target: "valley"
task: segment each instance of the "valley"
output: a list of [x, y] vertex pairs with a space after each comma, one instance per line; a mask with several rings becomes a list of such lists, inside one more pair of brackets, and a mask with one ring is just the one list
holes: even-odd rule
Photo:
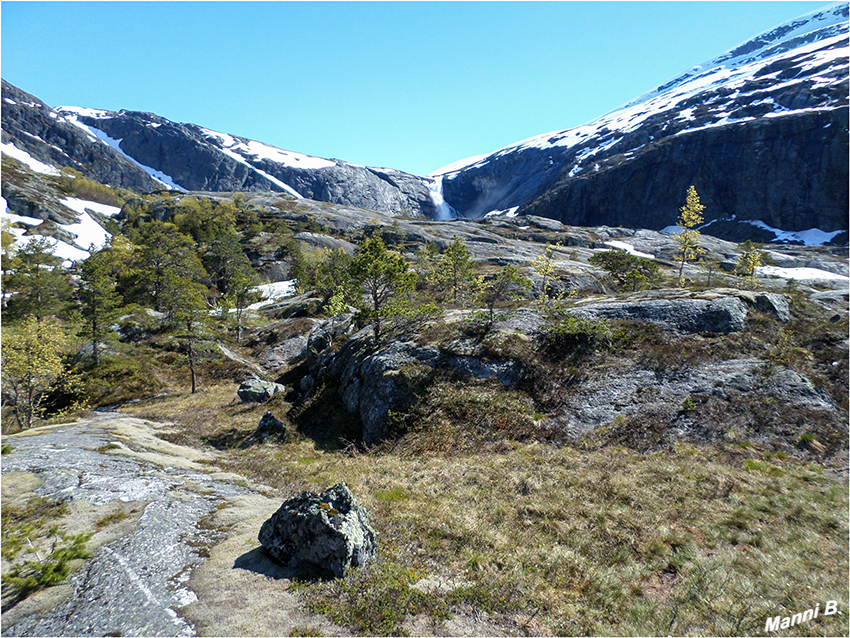
[[[848, 635], [848, 423], [850, 272], [848, 268], [848, 5], [813, 12], [729, 51], [581, 127], [541, 135], [424, 175], [307, 155], [150, 113], [49, 105], [4, 80], [2, 90], [2, 339], [3, 635], [764, 635]], [[258, 542], [259, 527], [287, 499], [344, 482], [367, 509], [377, 536], [377, 558], [334, 579], [308, 578], [277, 563]], [[784, 629], [778, 621], [827, 604], [833, 612]]]

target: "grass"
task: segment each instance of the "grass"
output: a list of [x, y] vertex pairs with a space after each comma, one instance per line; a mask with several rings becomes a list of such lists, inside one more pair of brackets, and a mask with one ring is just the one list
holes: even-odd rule
[[8, 566], [2, 576], [2, 581], [14, 600], [18, 600], [38, 590], [63, 582], [71, 571], [73, 561], [90, 557], [86, 545], [93, 533], [71, 535], [61, 531], [55, 521], [69, 512], [67, 504], [34, 495], [24, 506], [4, 505], [2, 513], [2, 555]]
[[[828, 600], [843, 600], [848, 584], [848, 485], [797, 447], [836, 451], [846, 444], [846, 434], [833, 440], [833, 422], [814, 410], [790, 408], [761, 393], [743, 394], [731, 407], [708, 393], [681, 397], [667, 412], [620, 418], [585, 440], [570, 443], [551, 415], [582, 380], [625, 359], [666, 374], [712, 361], [751, 356], [764, 360], [781, 345], [785, 366], [826, 379], [826, 390], [840, 402], [843, 364], [833, 365], [846, 350], [834, 327], [820, 324], [819, 342], [801, 329], [818, 318], [803, 307], [787, 327], [753, 310], [748, 332], [728, 335], [688, 335], [674, 339], [650, 324], [631, 322], [587, 325], [568, 320], [539, 344], [494, 332], [480, 344], [489, 357], [515, 357], [526, 365], [518, 384], [507, 388], [497, 381], [460, 378], [443, 369], [428, 377], [412, 405], [391, 414], [389, 429], [394, 439], [369, 451], [356, 444], [358, 423], [345, 412], [334, 386], [320, 387], [308, 401], [291, 407], [281, 396], [262, 406], [237, 402], [234, 382], [205, 387], [195, 395], [177, 394], [133, 405], [138, 416], [176, 423], [169, 441], [218, 449], [216, 465], [278, 489], [282, 500], [305, 490], [317, 492], [344, 480], [369, 511], [379, 539], [379, 560], [334, 581], [297, 583], [296, 588], [309, 608], [364, 635], [400, 635], [414, 630], [410, 617], [428, 617], [438, 624], [450, 616], [481, 617], [511, 633], [684, 635], [688, 634], [761, 635], [766, 617], [792, 614]], [[672, 419], [685, 419], [696, 427], [727, 423], [710, 444], [670, 443], [664, 436]], [[289, 437], [277, 444], [244, 444], [267, 408], [289, 424]], [[846, 614], [794, 629], [818, 635], [847, 634]], [[457, 584], [444, 590], [422, 591], [412, 586], [423, 576], [436, 576]], [[459, 336], [456, 330], [442, 326], [426, 337], [443, 343]], [[788, 446], [775, 447], [781, 430]]]
[[[298, 582], [294, 586], [309, 609], [364, 635], [401, 635], [415, 631], [411, 618], [426, 617], [438, 624], [453, 616], [482, 618], [510, 633], [683, 635], [687, 634], [750, 635], [763, 633], [765, 617], [792, 614], [828, 600], [846, 600], [848, 549], [847, 483], [814, 462], [825, 449], [831, 454], [846, 444], [846, 433], [836, 438], [832, 420], [814, 410], [785, 406], [763, 393], [742, 394], [732, 407], [707, 393], [680, 397], [663, 413], [621, 417], [585, 440], [570, 443], [553, 415], [581, 382], [626, 360], [667, 375], [712, 361], [751, 356], [805, 373], [842, 405], [847, 397], [839, 382], [846, 379], [846, 336], [807, 306], [799, 306], [788, 326], [752, 310], [747, 332], [728, 335], [687, 335], [674, 338], [651, 324], [632, 322], [591, 323], [568, 317], [538, 341], [495, 330], [480, 338], [484, 356], [520, 360], [524, 369], [516, 386], [506, 387], [495, 380], [474, 380], [440, 369], [412, 389], [415, 401], [391, 414], [392, 441], [368, 450], [357, 444], [359, 423], [344, 410], [335, 386], [318, 387], [308, 401], [292, 406], [280, 394], [264, 405], [240, 403], [233, 374], [210, 356], [204, 383], [193, 396], [173, 384], [183, 363], [175, 350], [148, 353], [160, 371], [172, 365], [171, 394], [134, 403], [125, 410], [144, 418], [175, 423], [167, 438], [175, 443], [217, 450], [215, 465], [277, 489], [282, 501], [304, 490], [318, 492], [344, 480], [369, 511], [379, 540], [379, 559], [334, 581]], [[676, 418], [698, 427], [725, 424], [711, 444], [671, 444], [664, 434]], [[250, 437], [266, 409], [289, 425], [286, 440], [259, 444]], [[818, 635], [847, 634], [846, 613], [796, 629]], [[462, 328], [440, 325], [422, 338], [443, 343], [461, 336]], [[423, 591], [413, 586], [424, 577], [444, 578], [452, 587]], [[272, 326], [263, 335], [274, 342], [290, 327]]]
[[[451, 616], [483, 617], [512, 633], [523, 633], [532, 617], [536, 632], [560, 634], [678, 634], [757, 635], [763, 633], [765, 617], [802, 611], [829, 599], [842, 600], [847, 586], [848, 484], [820, 468], [753, 445], [743, 448], [733, 443], [700, 446], [678, 443], [662, 453], [637, 453], [609, 445], [591, 450], [552, 446], [511, 436], [535, 425], [534, 411], [509, 393], [489, 395], [486, 381], [476, 387], [485, 397], [457, 414], [471, 385], [445, 383], [431, 399], [443, 411], [404, 444], [359, 452], [330, 447], [299, 433], [281, 444], [221, 447], [217, 465], [279, 489], [281, 500], [306, 490], [317, 492], [344, 480], [369, 511], [378, 534], [379, 560], [334, 581], [300, 582], [295, 586], [308, 607], [363, 635], [402, 635], [411, 630], [411, 616], [426, 616], [438, 623]], [[214, 404], [221, 394], [211, 390], [206, 398], [185, 395], [139, 405], [149, 419], [169, 414], [187, 441], [213, 440], [232, 429], [247, 433], [266, 407]], [[511, 434], [490, 441], [463, 433], [513, 413]], [[818, 635], [847, 634], [847, 616], [840, 614], [796, 629]], [[460, 584], [450, 590], [421, 591], [411, 586], [425, 575], [436, 575]]]
[[130, 516], [125, 511], [119, 510], [101, 518], [95, 522], [95, 526], [99, 529], [118, 523]]

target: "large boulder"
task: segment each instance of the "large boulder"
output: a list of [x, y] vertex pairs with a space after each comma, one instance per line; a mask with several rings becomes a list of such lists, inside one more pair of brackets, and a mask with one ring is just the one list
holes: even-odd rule
[[344, 482], [340, 483], [319, 495], [305, 492], [287, 501], [262, 525], [258, 539], [265, 549], [279, 562], [299, 574], [322, 577], [341, 577], [349, 567], [362, 566], [377, 555], [376, 532], [370, 525], [368, 514]]
[[261, 403], [267, 401], [274, 395], [285, 390], [285, 386], [278, 383], [253, 378], [245, 381], [241, 384], [237, 390], [237, 394], [243, 403], [250, 402], [257, 402]]

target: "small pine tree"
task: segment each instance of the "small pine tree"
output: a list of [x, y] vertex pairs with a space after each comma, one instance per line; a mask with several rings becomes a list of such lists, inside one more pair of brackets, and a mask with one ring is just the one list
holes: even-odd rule
[[388, 250], [380, 237], [371, 237], [364, 242], [351, 262], [350, 269], [351, 280], [355, 288], [361, 292], [358, 304], [361, 308], [359, 316], [371, 322], [376, 343], [381, 343], [383, 319], [394, 316], [403, 315], [410, 305], [408, 294], [414, 290], [417, 278], [416, 272], [409, 272], [407, 263], [400, 254]]
[[120, 304], [120, 298], [116, 291], [116, 284], [112, 266], [111, 252], [108, 247], [98, 251], [92, 245], [90, 257], [83, 262], [81, 270], [81, 283], [78, 293], [81, 304], [81, 313], [86, 322], [80, 334], [91, 339], [93, 348], [93, 361], [96, 366], [99, 362], [99, 342], [110, 332], [109, 323], [115, 316]]
[[712, 277], [715, 272], [717, 272], [720, 266], [718, 259], [709, 255], [703, 255], [700, 260], [700, 264], [707, 272], [707, 281], [706, 283], [707, 287], [711, 287], [712, 283]]
[[640, 281], [643, 286], [659, 280], [659, 273], [658, 264], [651, 259], [635, 256], [622, 249], [613, 249], [601, 251], [591, 256], [588, 263], [606, 270], [614, 281], [623, 289], [630, 287], [635, 288], [636, 274], [641, 275], [644, 279]]
[[203, 285], [196, 282], [170, 274], [166, 278], [163, 290], [163, 295], [167, 300], [174, 323], [181, 331], [177, 335], [185, 340], [191, 379], [191, 393], [195, 393], [197, 388], [196, 353], [195, 346], [200, 337], [200, 328], [209, 320], [209, 312], [205, 297], [208, 291]]
[[746, 280], [748, 287], [755, 289], [757, 285], [757, 269], [765, 263], [765, 253], [761, 250], [761, 246], [747, 239], [741, 246], [742, 251], [737, 263], [734, 273]]
[[495, 318], [495, 308], [497, 304], [520, 298], [531, 289], [532, 284], [530, 280], [523, 276], [515, 267], [509, 265], [500, 269], [496, 276], [487, 279], [480, 277], [477, 282], [478, 299], [487, 305], [488, 313], [488, 320], [487, 327], [488, 331], [493, 325]]
[[62, 259], [54, 254], [54, 246], [49, 239], [42, 237], [30, 241], [18, 250], [11, 264], [11, 271], [4, 282], [4, 292], [14, 292], [7, 302], [7, 310], [10, 316], [21, 317], [34, 316], [40, 321], [59, 312], [71, 294], [71, 288], [66, 278], [67, 274], [62, 267]]
[[[551, 282], [555, 272], [555, 267], [553, 254], [553, 246], [550, 245], [545, 248], [544, 253], [535, 258], [531, 265], [542, 279], [541, 290], [541, 300], [544, 301], [551, 297], [552, 286]], [[554, 248], [561, 248], [562, 244], [559, 241]]]
[[433, 274], [433, 279], [439, 287], [452, 302], [456, 303], [468, 294], [474, 281], [473, 269], [474, 263], [471, 255], [463, 242], [455, 235], [452, 242], [445, 250], [439, 258]]
[[683, 271], [685, 263], [693, 260], [706, 251], [700, 246], [700, 232], [694, 228], [704, 222], [702, 214], [705, 208], [700, 202], [695, 186], [691, 185], [687, 191], [686, 203], [680, 210], [680, 215], [676, 223], [682, 228], [673, 235], [678, 245], [677, 254], [680, 259], [680, 266], [678, 276], [678, 285], [683, 286]]

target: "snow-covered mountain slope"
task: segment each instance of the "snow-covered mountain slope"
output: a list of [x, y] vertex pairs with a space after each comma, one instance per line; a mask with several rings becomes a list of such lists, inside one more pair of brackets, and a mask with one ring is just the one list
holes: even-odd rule
[[51, 172], [58, 173], [58, 167], [67, 167], [77, 170], [85, 176], [101, 183], [125, 188], [139, 192], [162, 186], [123, 154], [97, 138], [89, 132], [83, 131], [40, 100], [3, 80], [2, 85], [2, 152], [11, 157], [19, 157], [22, 152], [34, 161], [48, 167]]
[[[553, 217], [572, 224], [593, 225], [600, 223], [659, 229], [674, 223], [688, 186], [695, 183], [706, 209], [706, 220], [759, 221], [772, 228], [795, 232], [815, 228], [825, 231], [847, 230], [848, 4], [840, 4], [814, 12], [769, 31], [704, 64], [691, 69], [625, 105], [585, 125], [530, 138], [494, 152], [446, 167], [431, 175], [442, 178], [442, 196], [465, 217], [479, 217], [494, 211], [520, 207], [518, 212]], [[750, 234], [758, 226], [734, 224], [713, 224], [711, 231], [727, 235]]]
[[[313, 157], [192, 124], [176, 123], [151, 113], [67, 107], [53, 109], [3, 80], [2, 137], [4, 153], [12, 157], [23, 152], [50, 171], [67, 165], [100, 182], [140, 192], [164, 188], [219, 192], [275, 191], [296, 197], [380, 211], [390, 214], [443, 220], [458, 217], [476, 218], [496, 214], [545, 216], [573, 225], [664, 229], [675, 223], [688, 186], [695, 185], [706, 207], [704, 231], [730, 240], [847, 242], [848, 220], [848, 5], [844, 2], [790, 21], [670, 80], [625, 105], [582, 126], [536, 136], [487, 155], [460, 160], [428, 176], [416, 176], [389, 168], [364, 167], [338, 160]], [[4, 185], [3, 193], [13, 210], [22, 211], [22, 205]]]
[[337, 160], [324, 159], [282, 149], [260, 142], [190, 124], [175, 123], [154, 114], [130, 111], [115, 112], [75, 107], [60, 107], [53, 110], [60, 117], [116, 150], [167, 187], [197, 191], [269, 191], [284, 192], [296, 197], [357, 206], [394, 214], [435, 217], [438, 211], [430, 187], [435, 181], [391, 169], [365, 167]]
[[[3, 223], [3, 230], [12, 235], [18, 248], [32, 241], [45, 237], [53, 246], [55, 255], [69, 262], [86, 259], [92, 246], [99, 250], [106, 244], [111, 234], [102, 224], [103, 217], [112, 217], [120, 213], [120, 208], [72, 197], [65, 197], [57, 203], [77, 213], [76, 221], [66, 219], [69, 223], [58, 224], [52, 221], [16, 214], [9, 210], [8, 203], [4, 198], [0, 198], [0, 219]], [[53, 227], [46, 234], [42, 234], [42, 229], [35, 228], [47, 223]]]
[[100, 182], [141, 192], [163, 188], [198, 191], [233, 192], [273, 191], [320, 201], [350, 205], [398, 215], [444, 218], [454, 215], [441, 200], [435, 180], [387, 168], [366, 167], [338, 160], [331, 160], [280, 149], [261, 142], [215, 131], [192, 124], [175, 123], [155, 114], [122, 110], [117, 112], [81, 107], [51, 107], [3, 80], [3, 140], [9, 155], [22, 150], [36, 160], [53, 167], [71, 167]]

